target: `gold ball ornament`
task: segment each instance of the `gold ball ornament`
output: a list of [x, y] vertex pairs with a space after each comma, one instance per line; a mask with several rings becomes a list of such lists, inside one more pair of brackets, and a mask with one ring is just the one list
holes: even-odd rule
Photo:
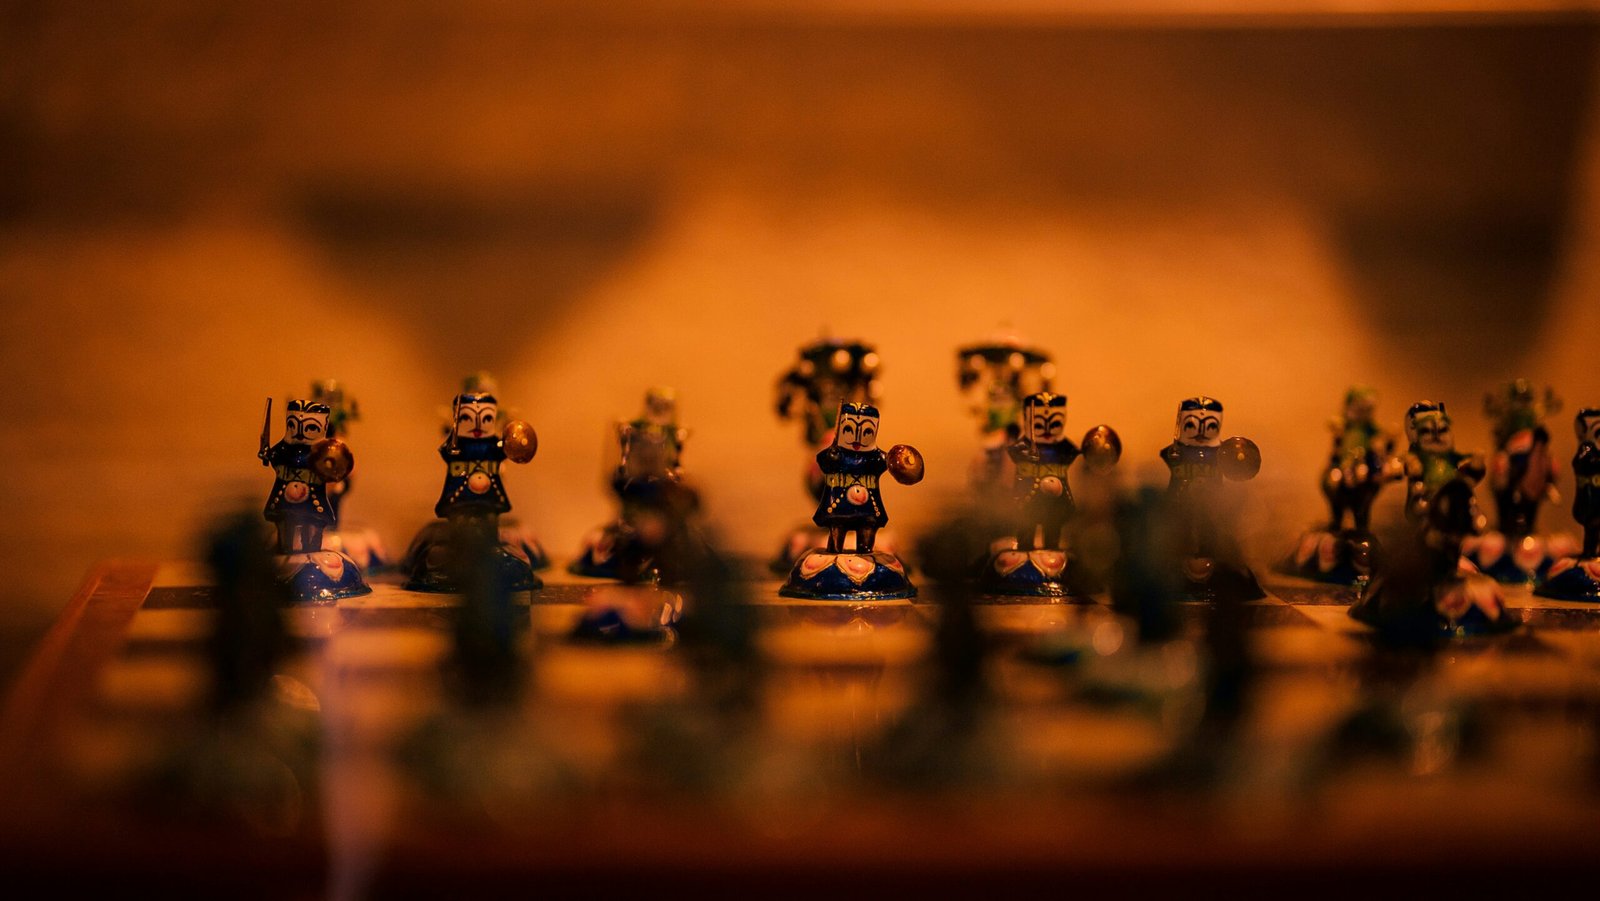
[[1219, 448], [1218, 463], [1222, 475], [1227, 479], [1235, 481], [1242, 481], [1254, 478], [1259, 472], [1261, 465], [1261, 456], [1258, 446], [1249, 439], [1241, 437], [1231, 437], [1222, 442]]
[[890, 448], [886, 456], [889, 471], [896, 481], [905, 485], [912, 485], [921, 481], [925, 474], [925, 464], [922, 455], [911, 445], [900, 444]]
[[538, 445], [536, 432], [529, 422], [514, 419], [506, 425], [502, 437], [503, 448], [507, 458], [513, 462], [521, 464], [531, 461], [536, 454]]
[[353, 456], [347, 444], [336, 438], [326, 438], [313, 445], [310, 457], [310, 464], [314, 472], [326, 482], [336, 482], [343, 481], [353, 469]]
[[1100, 472], [1107, 470], [1119, 460], [1122, 452], [1122, 444], [1117, 433], [1107, 425], [1099, 425], [1090, 430], [1084, 437], [1081, 447], [1085, 462], [1090, 469]]

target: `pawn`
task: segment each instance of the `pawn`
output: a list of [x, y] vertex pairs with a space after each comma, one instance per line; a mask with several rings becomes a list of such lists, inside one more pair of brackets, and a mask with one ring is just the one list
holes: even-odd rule
[[1557, 468], [1550, 448], [1551, 438], [1544, 424], [1544, 415], [1558, 411], [1562, 403], [1548, 388], [1539, 396], [1527, 380], [1517, 379], [1497, 394], [1485, 395], [1485, 411], [1496, 421], [1493, 430], [1496, 448], [1488, 466], [1488, 481], [1495, 505], [1495, 529], [1469, 545], [1467, 553], [1480, 570], [1505, 584], [1534, 584], [1544, 577], [1555, 560], [1575, 550], [1567, 536], [1548, 536], [1537, 532], [1537, 517], [1542, 503], [1560, 501], [1555, 482]]
[[[816, 455], [824, 486], [812, 521], [828, 533], [826, 548], [809, 549], [795, 562], [779, 594], [790, 597], [833, 600], [871, 600], [913, 598], [917, 593], [897, 555], [875, 547], [876, 534], [888, 521], [878, 479], [886, 471], [900, 484], [917, 484], [925, 475], [922, 455], [909, 445], [895, 445], [886, 452], [878, 448], [879, 412], [872, 404], [847, 402], [839, 405], [833, 443]], [[853, 548], [846, 542], [853, 536]]]
[[453, 557], [464, 549], [455, 546], [468, 535], [474, 544], [487, 541], [500, 568], [506, 591], [534, 590], [541, 586], [524, 548], [501, 539], [500, 517], [512, 508], [501, 477], [501, 464], [506, 461], [527, 464], [537, 453], [537, 437], [531, 425], [518, 419], [500, 426], [497, 398], [490, 393], [467, 391], [454, 398], [452, 428], [438, 452], [446, 465], [446, 476], [434, 512], [441, 521], [424, 528], [412, 542], [403, 565], [410, 575], [404, 587], [409, 591], [450, 592], [459, 590], [455, 577], [459, 567]]
[[1261, 453], [1253, 441], [1242, 437], [1220, 439], [1223, 409], [1221, 402], [1209, 397], [1194, 397], [1180, 403], [1173, 442], [1160, 453], [1172, 473], [1168, 488], [1170, 511], [1178, 531], [1179, 552], [1190, 598], [1212, 601], [1224, 593], [1244, 601], [1266, 596], [1242, 558], [1230, 528], [1220, 519], [1222, 481], [1247, 481], [1259, 473]]
[[260, 524], [247, 511], [226, 521], [212, 537], [207, 549], [207, 562], [215, 585], [212, 594], [216, 610], [215, 626], [207, 645], [213, 674], [212, 707], [219, 715], [234, 711], [263, 697], [280, 661], [287, 650], [289, 639], [281, 618], [283, 609], [295, 599], [276, 577], [276, 564], [271, 551], [260, 542]]
[[343, 552], [324, 548], [324, 531], [337, 525], [337, 512], [328, 495], [328, 485], [346, 480], [354, 467], [353, 455], [345, 443], [328, 435], [329, 406], [315, 401], [291, 400], [286, 407], [284, 436], [277, 444], [267, 446], [272, 404], [268, 399], [258, 458], [274, 470], [275, 479], [263, 516], [277, 528], [280, 577], [290, 586], [297, 601], [329, 603], [371, 592], [357, 563]]
[[620, 458], [609, 485], [617, 498], [620, 509], [618, 517], [589, 532], [580, 551], [568, 569], [572, 574], [634, 582], [658, 575], [646, 547], [655, 542], [650, 527], [665, 507], [681, 508], [695, 496], [682, 483], [681, 453], [690, 431], [678, 425], [675, 391], [659, 386], [646, 393], [643, 413], [632, 421], [617, 423], [617, 436]]
[[1583, 529], [1583, 542], [1578, 554], [1562, 557], [1551, 566], [1543, 583], [1535, 592], [1542, 596], [1567, 600], [1600, 601], [1600, 406], [1580, 409], [1574, 418], [1579, 447], [1571, 463], [1576, 483], [1571, 514]]
[[1090, 587], [1068, 570], [1072, 555], [1067, 547], [1067, 530], [1077, 510], [1068, 479], [1069, 468], [1081, 456], [1092, 473], [1104, 474], [1120, 459], [1121, 443], [1117, 433], [1104, 424], [1088, 431], [1081, 447], [1066, 437], [1067, 397], [1043, 391], [1024, 398], [1022, 435], [1007, 450], [1014, 467], [1012, 496], [1017, 527], [1011, 545], [994, 551], [985, 567], [982, 586], [985, 593], [1014, 596], [1055, 597], [1087, 593]]

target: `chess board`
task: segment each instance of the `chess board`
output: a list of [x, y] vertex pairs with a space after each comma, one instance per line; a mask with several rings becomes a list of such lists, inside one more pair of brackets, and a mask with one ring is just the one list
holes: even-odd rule
[[[44, 871], [79, 886], [157, 885], [200, 893], [244, 880], [269, 897], [437, 896], [465, 883], [573, 892], [666, 884], [721, 890], [761, 878], [777, 895], [1019, 887], [1049, 878], [1055, 886], [1219, 891], [1244, 886], [1326, 891], [1333, 876], [1377, 886], [1522, 884], [1525, 874], [1593, 870], [1600, 813], [1600, 608], [1509, 592], [1524, 627], [1503, 637], [1467, 640], [1395, 668], [1346, 612], [1350, 590], [1274, 576], [1263, 582], [1271, 596], [1245, 606], [1255, 673], [1241, 719], [1203, 778], [1157, 779], [1192, 739], [1200, 642], [1179, 640], [1160, 653], [1135, 647], [1128, 629], [1103, 603], [980, 602], [975, 614], [992, 647], [982, 717], [958, 733], [928, 710], [929, 658], [940, 610], [922, 600], [857, 604], [782, 600], [775, 581], [755, 583], [763, 677], [757, 703], [731, 731], [724, 713], [697, 702], [694, 678], [671, 641], [605, 647], [568, 639], [595, 590], [654, 592], [547, 571], [545, 589], [523, 596], [530, 664], [522, 697], [490, 718], [457, 710], [442, 680], [456, 598], [409, 592], [380, 575], [370, 595], [284, 613], [295, 647], [274, 678], [270, 704], [309, 744], [299, 767], [251, 769], [251, 753], [207, 753], [205, 642], [213, 615], [203, 572], [188, 564], [107, 563], [93, 570], [18, 682], [0, 721], [0, 785], [11, 802], [0, 816], [0, 858], [11, 871]], [[1389, 706], [1401, 731], [1391, 744], [1342, 740], [1363, 709]], [[244, 771], [209, 776], [223, 802], [200, 805], [173, 785], [209, 784], [191, 772], [225, 759]], [[1208, 605], [1187, 604], [1188, 635], [1197, 636]], [[228, 799], [268, 797], [258, 809]]]

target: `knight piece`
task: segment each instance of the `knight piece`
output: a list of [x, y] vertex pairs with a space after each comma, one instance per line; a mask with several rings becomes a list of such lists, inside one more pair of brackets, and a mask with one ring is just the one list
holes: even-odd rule
[[1038, 392], [1050, 390], [1055, 368], [1047, 352], [1025, 346], [1016, 335], [1004, 335], [990, 341], [961, 347], [957, 352], [957, 382], [979, 427], [980, 455], [972, 464], [971, 480], [974, 490], [984, 495], [1001, 495], [1008, 487], [1008, 447], [1022, 435], [1023, 399]]
[[526, 552], [520, 546], [501, 540], [499, 516], [512, 509], [500, 473], [501, 462], [528, 463], [537, 451], [537, 437], [531, 424], [515, 419], [501, 427], [497, 400], [493, 394], [470, 391], [459, 394], [453, 402], [453, 427], [438, 451], [446, 466], [446, 477], [434, 511], [440, 521], [422, 529], [406, 553], [407, 590], [438, 592], [458, 591], [453, 545], [468, 540], [473, 544], [490, 544], [502, 570], [498, 581], [508, 592], [536, 589], [542, 584], [533, 571]]
[[1160, 453], [1171, 472], [1168, 494], [1177, 529], [1188, 596], [1197, 599], [1214, 599], [1225, 593], [1232, 599], [1247, 600], [1265, 596], [1250, 569], [1244, 562], [1230, 527], [1221, 522], [1222, 482], [1251, 480], [1259, 471], [1262, 456], [1253, 441], [1242, 437], [1220, 438], [1223, 405], [1213, 398], [1201, 396], [1182, 401], [1177, 416], [1174, 441]]
[[[1331, 517], [1327, 527], [1312, 529], [1303, 535], [1295, 552], [1280, 567], [1285, 572], [1336, 584], [1353, 584], [1372, 575], [1378, 543], [1369, 528], [1371, 508], [1383, 484], [1403, 477], [1405, 464], [1395, 455], [1395, 439], [1375, 423], [1376, 390], [1354, 386], [1346, 392], [1344, 415], [1330, 423], [1333, 434], [1332, 452], [1322, 480], [1322, 490], [1330, 505]], [[1347, 512], [1352, 525], [1345, 528]]]
[[327, 495], [327, 484], [346, 480], [353, 468], [353, 455], [343, 441], [328, 436], [329, 406], [315, 401], [293, 399], [286, 406], [283, 439], [268, 447], [272, 401], [268, 399], [258, 455], [264, 465], [272, 468], [276, 477], [263, 516], [276, 526], [279, 572], [297, 600], [326, 603], [371, 592], [356, 562], [338, 550], [324, 549], [324, 532], [337, 524], [337, 514]]
[[[352, 523], [342, 508], [354, 485], [353, 474], [341, 481], [329, 483], [326, 487], [327, 498], [334, 515], [339, 521], [337, 527], [326, 531], [323, 538], [324, 548], [345, 553], [357, 562], [364, 571], [370, 573], [393, 565], [376, 530], [368, 526]], [[355, 398], [349, 396], [342, 383], [334, 379], [323, 379], [311, 383], [311, 399], [328, 407], [327, 437], [342, 439], [347, 436], [350, 423], [360, 420], [359, 406]]]
[[1430, 643], [1439, 639], [1496, 633], [1514, 629], [1518, 619], [1507, 614], [1499, 585], [1493, 579], [1462, 565], [1463, 545], [1484, 528], [1484, 518], [1478, 509], [1472, 480], [1459, 477], [1448, 480], [1427, 499], [1421, 526], [1410, 547], [1400, 549], [1383, 567], [1349, 611], [1351, 617], [1374, 627], [1385, 641], [1412, 644]]
[[1452, 480], [1459, 478], [1474, 486], [1483, 476], [1486, 467], [1478, 455], [1456, 451], [1451, 420], [1443, 403], [1424, 400], [1413, 404], [1406, 413], [1405, 430], [1410, 445], [1404, 466], [1407, 483], [1406, 516], [1415, 523], [1424, 523], [1433, 494]]
[[672, 522], [687, 521], [698, 505], [698, 498], [682, 481], [681, 454], [690, 432], [677, 423], [676, 394], [671, 388], [659, 387], [648, 390], [640, 416], [616, 426], [620, 458], [609, 483], [620, 504], [620, 516], [586, 535], [581, 551], [569, 568], [573, 574], [630, 581], [661, 576], [654, 554], [645, 553], [646, 546], [656, 544], [654, 530], [639, 528], [642, 524], [658, 522], [653, 516], [660, 512]]
[[1578, 411], [1574, 419], [1579, 446], [1572, 462], [1575, 484], [1572, 515], [1583, 528], [1583, 545], [1576, 554], [1560, 558], [1549, 567], [1545, 580], [1535, 592], [1543, 596], [1567, 600], [1600, 601], [1600, 407], [1588, 407]]
[[[841, 403], [875, 403], [878, 397], [877, 377], [880, 370], [880, 358], [872, 344], [861, 341], [824, 338], [801, 347], [797, 363], [780, 377], [777, 387], [776, 413], [781, 420], [800, 423], [802, 443], [811, 455], [829, 446], [835, 429], [837, 413]], [[776, 574], [786, 574], [807, 549], [823, 546], [827, 533], [808, 523], [793, 528], [768, 566]], [[803, 484], [814, 501], [820, 500], [824, 492], [823, 475], [813, 460], [808, 462], [803, 474]]]
[[1485, 411], [1493, 418], [1496, 449], [1488, 467], [1488, 478], [1495, 501], [1497, 528], [1468, 543], [1468, 555], [1481, 571], [1505, 583], [1532, 584], [1542, 577], [1558, 557], [1577, 550], [1566, 536], [1547, 537], [1536, 532], [1536, 521], [1540, 503], [1560, 501], [1555, 485], [1556, 467], [1550, 449], [1550, 436], [1543, 423], [1546, 414], [1559, 411], [1561, 402], [1548, 387], [1540, 396], [1527, 380], [1518, 379], [1485, 397]]
[[1090, 472], [1105, 474], [1121, 455], [1121, 440], [1108, 425], [1097, 426], [1085, 434], [1081, 447], [1066, 437], [1067, 397], [1040, 391], [1022, 401], [1023, 423], [1020, 436], [1006, 449], [1014, 467], [1013, 492], [1016, 520], [1014, 540], [992, 554], [984, 571], [983, 590], [992, 594], [1051, 597], [1085, 593], [1069, 575], [1068, 526], [1077, 510], [1067, 476], [1071, 464], [1082, 455]]
[[[823, 485], [813, 523], [827, 531], [827, 547], [808, 549], [794, 564], [780, 594], [790, 597], [835, 600], [873, 600], [915, 597], [916, 590], [907, 577], [904, 566], [895, 554], [875, 545], [876, 536], [888, 520], [879, 486], [879, 477], [887, 470], [900, 484], [914, 485], [924, 477], [924, 461], [919, 451], [908, 445], [895, 445], [886, 452], [878, 448], [879, 411], [869, 403], [846, 402], [839, 404], [833, 442], [816, 455]], [[854, 547], [846, 545], [853, 535]]]

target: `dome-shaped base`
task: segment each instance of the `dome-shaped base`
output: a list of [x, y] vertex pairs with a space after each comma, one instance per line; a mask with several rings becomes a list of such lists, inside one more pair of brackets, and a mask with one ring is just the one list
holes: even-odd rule
[[1066, 551], [1054, 549], [1023, 551], [1004, 547], [990, 555], [979, 583], [979, 590], [986, 594], [1025, 597], [1061, 598], [1086, 592], [1074, 589], [1070, 575], [1071, 557]]
[[1554, 563], [1549, 569], [1543, 582], [1535, 591], [1536, 595], [1563, 600], [1600, 602], [1600, 557], [1581, 558], [1577, 557], [1564, 557]]
[[1206, 601], [1224, 599], [1244, 601], [1260, 599], [1266, 597], [1251, 569], [1242, 563], [1231, 563], [1213, 558], [1195, 557], [1183, 561], [1182, 574], [1186, 599]]
[[1351, 617], [1373, 627], [1388, 637], [1412, 641], [1424, 641], [1498, 634], [1514, 630], [1521, 621], [1506, 611], [1502, 591], [1493, 579], [1478, 573], [1466, 573], [1453, 576], [1434, 585], [1419, 597], [1396, 596], [1394, 586], [1378, 578], [1348, 611]]
[[1578, 550], [1577, 542], [1569, 536], [1561, 534], [1534, 534], [1515, 537], [1496, 531], [1490, 531], [1465, 541], [1462, 553], [1484, 574], [1504, 584], [1523, 585], [1535, 584], [1545, 577], [1554, 563], [1562, 557], [1575, 554]]
[[358, 523], [343, 528], [324, 531], [322, 545], [324, 550], [342, 553], [354, 561], [366, 573], [381, 572], [393, 566], [394, 562], [376, 530]]
[[810, 549], [796, 561], [779, 593], [787, 597], [822, 600], [880, 600], [912, 598], [916, 596], [916, 588], [911, 583], [899, 558], [887, 551], [877, 550], [867, 555], [849, 552], [835, 554], [822, 549]]
[[[403, 586], [406, 590], [439, 593], [451, 593], [459, 590], [454, 578], [448, 523], [437, 520], [422, 529], [409, 547], [404, 563], [409, 577]], [[542, 588], [542, 582], [534, 572], [524, 551], [518, 546], [501, 542], [493, 549], [501, 583], [508, 591], [527, 591]]]
[[590, 532], [584, 539], [579, 554], [567, 568], [573, 574], [596, 578], [615, 579], [622, 578], [620, 559], [625, 550], [637, 539], [633, 529], [625, 522], [618, 520], [606, 524]]
[[333, 603], [340, 599], [368, 594], [371, 590], [356, 562], [348, 556], [338, 551], [323, 550], [282, 555], [278, 557], [279, 577], [289, 588], [297, 601], [309, 603]]
[[1280, 563], [1276, 571], [1330, 584], [1351, 585], [1370, 578], [1375, 568], [1379, 550], [1377, 540], [1369, 531], [1345, 530], [1336, 533], [1324, 529], [1309, 531], [1303, 534], [1295, 551]]

